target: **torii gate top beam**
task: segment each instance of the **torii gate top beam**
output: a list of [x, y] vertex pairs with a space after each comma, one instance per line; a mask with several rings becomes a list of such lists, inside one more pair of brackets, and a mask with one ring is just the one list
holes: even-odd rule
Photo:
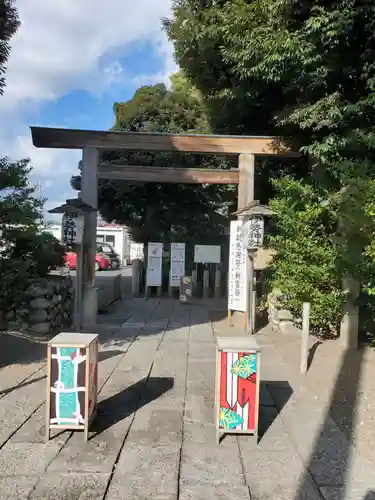
[[299, 154], [291, 151], [282, 139], [275, 137], [241, 136], [179, 134], [129, 132], [97, 131], [41, 127], [31, 127], [32, 138], [34, 146], [42, 148], [82, 149], [88, 145], [99, 149], [108, 150], [162, 151], [167, 152], [180, 151], [190, 153], [237, 154], [246, 153], [256, 155], [299, 156]]

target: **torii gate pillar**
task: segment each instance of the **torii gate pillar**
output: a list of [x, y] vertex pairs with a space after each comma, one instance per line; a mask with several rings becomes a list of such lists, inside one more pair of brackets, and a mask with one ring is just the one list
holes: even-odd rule
[[81, 326], [83, 330], [89, 330], [96, 326], [98, 305], [97, 292], [95, 281], [96, 232], [97, 228], [98, 188], [98, 178], [97, 171], [99, 154], [97, 148], [88, 146], [83, 149], [83, 153], [81, 179], [81, 200], [94, 208], [94, 211], [85, 215], [83, 241], [81, 250], [82, 254], [77, 260], [77, 272], [76, 293], [82, 297], [81, 308]]
[[[255, 161], [255, 155], [251, 154], [239, 154], [239, 175], [238, 198], [238, 203], [237, 210], [243, 209], [251, 203], [254, 199]], [[253, 292], [254, 288], [254, 256], [248, 252], [246, 267], [246, 275], [244, 278], [246, 285], [246, 314], [245, 312], [246, 329], [251, 333], [253, 333], [255, 325], [255, 320], [254, 316], [255, 312], [254, 296]]]

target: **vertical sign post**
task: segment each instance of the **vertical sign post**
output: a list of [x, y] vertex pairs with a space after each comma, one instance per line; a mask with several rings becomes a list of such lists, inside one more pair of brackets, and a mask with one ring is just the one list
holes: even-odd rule
[[170, 289], [180, 287], [181, 278], [185, 276], [185, 243], [171, 243], [171, 248], [170, 271], [170, 276], [169, 281]]
[[228, 294], [228, 321], [230, 326], [232, 312], [239, 311], [244, 313], [244, 328], [246, 331], [247, 325], [248, 293], [247, 284], [247, 252], [243, 246], [242, 241], [242, 232], [243, 220], [237, 220], [230, 223], [230, 244], [229, 267]]

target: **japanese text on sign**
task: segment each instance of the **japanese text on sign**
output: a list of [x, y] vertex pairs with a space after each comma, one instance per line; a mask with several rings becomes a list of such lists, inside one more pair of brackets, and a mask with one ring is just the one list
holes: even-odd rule
[[76, 214], [64, 214], [62, 220], [62, 232], [61, 239], [64, 244], [68, 245], [77, 244], [82, 242], [83, 231], [84, 217]]
[[171, 243], [171, 255], [170, 278], [170, 286], [175, 287], [180, 287], [180, 280], [185, 274], [185, 243]]
[[255, 215], [250, 218], [244, 225], [243, 232], [244, 244], [245, 248], [250, 249], [255, 249], [260, 247], [263, 245], [264, 233], [264, 221], [262, 216]]
[[246, 276], [247, 268], [247, 264], [246, 251], [243, 246], [242, 242], [243, 236], [242, 237], [243, 222], [240, 220], [230, 222], [230, 245], [229, 268], [228, 293], [228, 309], [245, 312], [247, 308], [247, 280]]

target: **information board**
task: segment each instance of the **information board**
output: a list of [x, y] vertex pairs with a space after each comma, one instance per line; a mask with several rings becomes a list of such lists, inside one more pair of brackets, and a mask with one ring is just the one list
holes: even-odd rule
[[228, 310], [247, 312], [247, 252], [242, 243], [242, 228], [243, 222], [240, 220], [230, 222], [230, 243], [229, 266], [228, 293]]
[[146, 282], [146, 286], [151, 287], [157, 287], [161, 286], [162, 282], [162, 265], [163, 243], [148, 242], [148, 258], [147, 265]]
[[194, 262], [197, 263], [206, 263], [204, 264], [213, 263], [220, 264], [221, 260], [221, 247], [214, 245], [195, 245], [194, 254]]
[[180, 280], [185, 274], [185, 243], [171, 243], [170, 278], [170, 287], [180, 287]]

